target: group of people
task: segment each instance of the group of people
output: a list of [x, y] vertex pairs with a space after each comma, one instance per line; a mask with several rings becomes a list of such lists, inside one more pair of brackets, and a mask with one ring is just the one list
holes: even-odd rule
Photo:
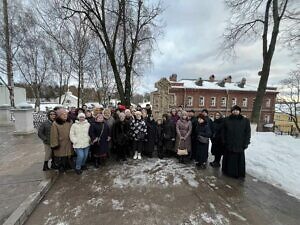
[[220, 112], [216, 112], [212, 121], [208, 114], [208, 110], [204, 109], [196, 116], [194, 110], [185, 111], [181, 107], [177, 109], [173, 108], [169, 113], [163, 114], [162, 118], [154, 119], [150, 104], [143, 108], [139, 107], [127, 109], [120, 103], [116, 109], [108, 108], [96, 108], [89, 110], [85, 105], [81, 108], [72, 108], [68, 111], [63, 108], [56, 108], [48, 112], [48, 119], [42, 123], [38, 130], [38, 135], [44, 141], [45, 157], [43, 170], [49, 170], [48, 162], [51, 158], [51, 168], [62, 172], [73, 168], [77, 174], [81, 174], [83, 170], [87, 169], [87, 162], [91, 161], [97, 169], [107, 158], [115, 154], [117, 161], [124, 161], [131, 157], [135, 160], [140, 160], [144, 157], [152, 157], [155, 153], [159, 158], [170, 157], [177, 157], [180, 163], [195, 162], [198, 169], [205, 169], [207, 166], [209, 146], [209, 140], [212, 144], [211, 151], [214, 156], [214, 161], [209, 164], [215, 168], [220, 168], [222, 155], [222, 170], [224, 174], [236, 178], [245, 177], [245, 158], [244, 151], [250, 143], [250, 123], [248, 119], [241, 115], [241, 109], [238, 105], [232, 107], [230, 116], [224, 118]]

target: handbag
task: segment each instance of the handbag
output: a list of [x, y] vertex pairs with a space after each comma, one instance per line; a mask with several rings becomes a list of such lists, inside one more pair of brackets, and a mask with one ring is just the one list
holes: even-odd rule
[[208, 137], [204, 137], [204, 136], [199, 135], [198, 134], [197, 139], [200, 143], [205, 143], [205, 144], [209, 143], [209, 138]]
[[179, 141], [179, 146], [177, 150], [177, 155], [181, 156], [185, 156], [188, 155], [188, 151], [187, 148], [182, 148], [181, 150], [180, 146], [180, 142]]

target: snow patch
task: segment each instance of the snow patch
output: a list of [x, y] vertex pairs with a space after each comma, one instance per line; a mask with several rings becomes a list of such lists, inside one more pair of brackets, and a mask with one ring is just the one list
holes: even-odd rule
[[104, 202], [105, 201], [101, 198], [93, 198], [89, 200], [88, 199], [87, 204], [95, 207], [98, 207], [98, 205], [102, 205]]
[[73, 209], [69, 211], [72, 213], [74, 213], [74, 217], [76, 217], [81, 213], [82, 209], [82, 207], [80, 206], [78, 206]]
[[124, 210], [123, 203], [124, 205], [124, 200], [120, 202], [121, 201], [112, 199], [112, 208], [115, 210]]
[[228, 211], [229, 214], [234, 216], [241, 220], [242, 221], [246, 221], [248, 220], [239, 214], [235, 212], [230, 211], [229, 213]]
[[185, 183], [192, 187], [198, 187], [199, 183], [196, 179], [196, 175], [193, 167], [188, 167], [185, 165], [178, 164], [175, 160], [170, 159], [164, 160], [151, 159], [147, 159], [140, 162], [134, 162], [134, 164], [130, 164], [124, 163], [123, 168], [116, 167], [108, 173], [115, 177], [113, 181], [113, 187], [117, 188], [132, 187], [153, 185], [154, 186], [160, 186], [164, 187], [175, 186]]
[[42, 202], [44, 205], [48, 205], [50, 203], [48, 202], [50, 201], [46, 200]]
[[[300, 199], [300, 188], [299, 190], [300, 182], [300, 150], [299, 152], [300, 139], [296, 139], [290, 136], [280, 136], [273, 133], [261, 133], [255, 132], [251, 139], [251, 143], [246, 151], [246, 162], [247, 166], [246, 168], [248, 173], [260, 179], [276, 186], [283, 189], [292, 195]], [[257, 179], [253, 179], [254, 182], [257, 182]]]

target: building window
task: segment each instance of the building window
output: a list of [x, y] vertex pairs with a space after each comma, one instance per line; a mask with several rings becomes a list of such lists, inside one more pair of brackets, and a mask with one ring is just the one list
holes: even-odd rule
[[175, 94], [170, 94], [170, 105], [172, 106], [176, 105], [176, 98]]
[[226, 97], [222, 97], [221, 100], [221, 107], [226, 107], [227, 103], [227, 98]]
[[270, 115], [265, 115], [264, 117], [264, 121], [265, 123], [269, 123], [270, 121]]
[[192, 96], [188, 96], [187, 99], [187, 106], [193, 106], [193, 97]]
[[201, 96], [200, 95], [199, 102], [199, 106], [204, 106], [205, 104], [205, 97]]
[[271, 107], [271, 99], [267, 99], [266, 102], [266, 107], [269, 108]]
[[237, 105], [237, 98], [233, 97], [235, 98], [232, 98], [232, 106]]
[[217, 106], [216, 105], [216, 97], [211, 97], [211, 104], [209, 104], [213, 107]]
[[245, 107], [247, 107], [248, 102], [248, 98], [243, 98], [242, 106]]

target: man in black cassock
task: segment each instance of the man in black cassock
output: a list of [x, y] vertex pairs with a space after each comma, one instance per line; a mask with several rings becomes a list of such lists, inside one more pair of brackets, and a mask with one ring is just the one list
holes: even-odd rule
[[231, 115], [225, 119], [222, 133], [225, 150], [223, 158], [222, 166], [222, 170], [225, 175], [236, 178], [245, 178], [245, 156], [244, 152], [247, 148], [250, 142], [251, 132], [250, 124], [250, 120], [241, 115], [241, 108], [236, 105], [231, 108]]

